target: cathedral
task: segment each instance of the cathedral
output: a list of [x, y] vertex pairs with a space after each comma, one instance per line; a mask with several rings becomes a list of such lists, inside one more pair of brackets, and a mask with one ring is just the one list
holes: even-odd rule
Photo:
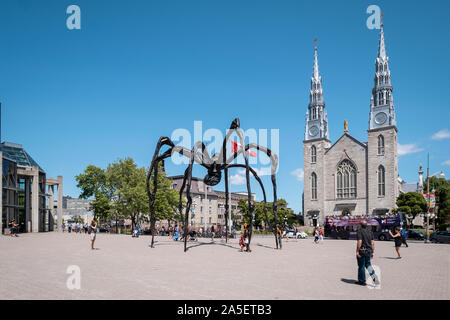
[[337, 141], [332, 144], [329, 138], [328, 122], [322, 87], [322, 80], [319, 71], [317, 48], [317, 42], [315, 46], [313, 74], [311, 80], [310, 101], [306, 115], [306, 121], [303, 145], [304, 177], [303, 209], [305, 225], [323, 225], [325, 216], [370, 216], [383, 215], [391, 213], [401, 189], [398, 171], [397, 136], [397, 130], [389, 64], [389, 59], [386, 53], [383, 24], [381, 24], [378, 52], [375, 64], [374, 88], [371, 95], [367, 137], [367, 142], [358, 141], [348, 133], [348, 123], [344, 121], [344, 132]]

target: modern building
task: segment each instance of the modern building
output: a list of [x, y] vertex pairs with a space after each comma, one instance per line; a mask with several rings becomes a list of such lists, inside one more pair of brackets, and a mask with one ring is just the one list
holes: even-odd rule
[[[204, 183], [202, 179], [194, 177], [192, 179], [191, 191], [192, 203], [190, 210], [190, 225], [195, 228], [204, 227], [208, 228], [212, 225], [217, 226], [222, 226], [226, 225], [225, 208], [225, 192], [216, 190]], [[238, 203], [240, 199], [248, 200], [247, 192], [232, 192], [230, 195], [230, 200], [229, 202], [232, 221], [239, 223], [242, 221], [243, 217], [238, 207]], [[168, 178], [172, 180], [172, 188], [179, 191], [181, 188], [184, 176], [173, 176]], [[255, 199], [255, 194], [251, 193], [251, 197], [254, 202]]]
[[81, 217], [85, 223], [89, 223], [93, 220], [94, 213], [92, 209], [92, 204], [93, 200], [73, 198], [69, 196], [63, 196], [63, 221], [69, 221], [76, 217]]
[[62, 206], [54, 207], [54, 187], [57, 186], [59, 203], [62, 203], [62, 175], [56, 179], [46, 178], [46, 173], [39, 165], [26, 151], [21, 145], [7, 142], [0, 143], [0, 171], [2, 175], [2, 189], [0, 205], [0, 211], [2, 214], [2, 234], [9, 233], [8, 224], [13, 218], [19, 226], [19, 232], [38, 232], [53, 231], [55, 222], [60, 226], [62, 218]]
[[317, 43], [315, 47], [313, 73], [311, 80], [310, 101], [306, 115], [306, 124], [303, 144], [304, 178], [304, 211], [305, 225], [323, 224], [324, 216], [369, 215], [383, 215], [389, 213], [396, 205], [396, 200], [400, 192], [398, 169], [397, 136], [397, 125], [392, 93], [391, 74], [388, 57], [386, 53], [383, 25], [382, 23], [380, 34], [378, 53], [375, 63], [375, 74], [369, 111], [367, 142], [360, 142], [349, 134], [347, 121], [344, 122], [344, 133], [332, 144], [329, 137], [328, 122], [323, 95], [322, 80], [319, 71]]

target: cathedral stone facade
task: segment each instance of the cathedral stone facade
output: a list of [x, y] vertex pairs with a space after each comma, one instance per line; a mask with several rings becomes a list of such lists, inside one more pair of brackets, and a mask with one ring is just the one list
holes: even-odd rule
[[382, 24], [380, 34], [378, 54], [375, 65], [375, 75], [370, 106], [367, 142], [361, 142], [349, 135], [347, 122], [345, 121], [343, 134], [333, 145], [329, 139], [328, 122], [322, 90], [322, 79], [319, 72], [317, 45], [315, 47], [313, 74], [311, 80], [310, 101], [306, 115], [305, 137], [303, 142], [304, 180], [303, 209], [305, 221], [305, 225], [323, 225], [325, 216], [365, 216], [384, 215], [392, 211], [400, 191], [400, 187], [398, 172], [397, 131], [388, 56], [386, 54], [383, 26]]

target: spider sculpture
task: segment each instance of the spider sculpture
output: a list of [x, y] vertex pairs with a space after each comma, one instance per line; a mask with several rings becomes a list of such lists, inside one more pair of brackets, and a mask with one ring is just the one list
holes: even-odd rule
[[[232, 123], [223, 142], [222, 148], [219, 153], [212, 156], [209, 155], [207, 147], [201, 142], [196, 142], [192, 150], [179, 146], [175, 146], [173, 142], [167, 137], [161, 137], [158, 142], [155, 151], [147, 176], [147, 192], [149, 199], [150, 220], [152, 237], [150, 247], [154, 247], [155, 224], [156, 220], [154, 209], [154, 205], [157, 189], [157, 179], [159, 162], [162, 162], [164, 169], [164, 160], [174, 154], [178, 153], [190, 159], [188, 168], [185, 171], [182, 185], [180, 191], [179, 210], [182, 222], [184, 218], [184, 235], [188, 233], [189, 212], [192, 204], [191, 191], [192, 172], [193, 164], [198, 163], [208, 171], [202, 181], [209, 186], [215, 186], [221, 181], [222, 171], [224, 169], [225, 183], [225, 220], [228, 221], [229, 209], [229, 202], [228, 169], [238, 167], [245, 168], [248, 200], [249, 213], [253, 212], [254, 208], [251, 201], [250, 172], [257, 181], [262, 189], [263, 197], [263, 209], [267, 226], [274, 233], [277, 250], [279, 246], [275, 225], [277, 220], [277, 205], [276, 178], [275, 174], [278, 164], [278, 156], [269, 149], [252, 143], [245, 145], [244, 135], [240, 127], [240, 123], [237, 117]], [[262, 182], [254, 169], [249, 166], [248, 155], [249, 149], [255, 149], [263, 152], [271, 159], [271, 179], [273, 187], [274, 202], [272, 207], [274, 218], [272, 228], [267, 216], [266, 201], [266, 193]], [[227, 144], [231, 135], [234, 131], [236, 133], [240, 141], [241, 146], [246, 146], [233, 151], [232, 155], [227, 160]], [[182, 194], [186, 187], [186, 194], [187, 202], [184, 217], [182, 213]], [[237, 158], [241, 153], [245, 161], [245, 164], [232, 164], [233, 160]], [[250, 219], [249, 230], [249, 242], [251, 239], [253, 224], [253, 219]], [[160, 151], [163, 146], [170, 146], [167, 150], [160, 155]], [[184, 250], [186, 253], [187, 237], [184, 237]], [[149, 188], [153, 173], [153, 189]], [[226, 229], [226, 241], [228, 241], [228, 223]]]

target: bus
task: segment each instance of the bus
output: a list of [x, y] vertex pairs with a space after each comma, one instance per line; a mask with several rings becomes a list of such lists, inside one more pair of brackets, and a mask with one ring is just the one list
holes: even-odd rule
[[341, 218], [333, 217], [326, 217], [324, 226], [325, 236], [328, 237], [338, 239], [356, 239], [359, 225], [364, 218], [367, 222], [368, 228], [373, 231], [374, 239], [382, 240], [390, 240], [389, 230], [393, 231], [395, 227], [403, 225], [401, 214], [397, 214], [396, 216], [384, 217], [371, 217], [367, 218], [361, 217], [345, 217]]

